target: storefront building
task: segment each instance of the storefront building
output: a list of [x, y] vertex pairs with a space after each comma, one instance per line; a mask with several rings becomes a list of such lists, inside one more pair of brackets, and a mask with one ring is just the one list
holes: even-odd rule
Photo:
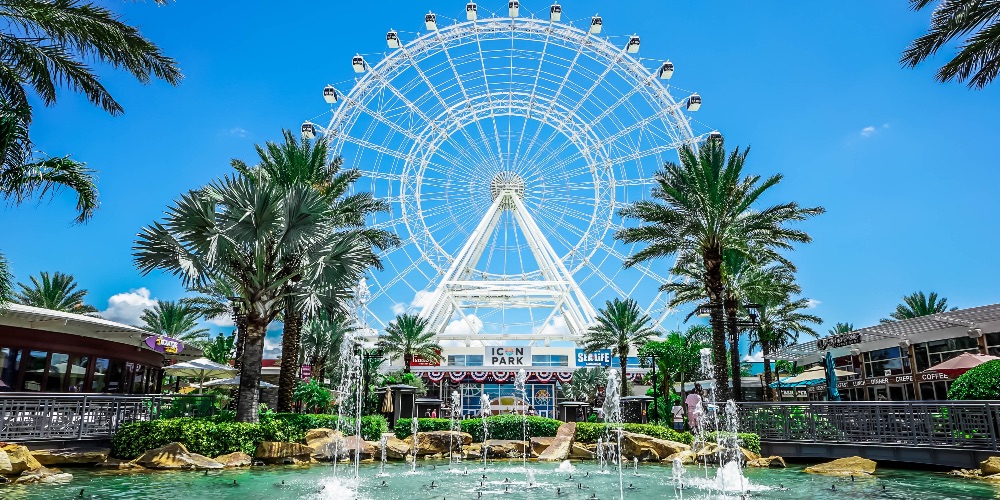
[[[945, 400], [952, 378], [929, 369], [933, 366], [963, 353], [979, 353], [1000, 356], [1000, 303], [882, 324], [790, 346], [777, 354], [774, 359], [785, 359], [807, 367], [820, 364], [828, 351], [832, 354], [836, 368], [854, 375], [838, 378], [838, 391], [844, 401], [874, 401]], [[826, 386], [822, 384], [798, 391], [782, 390], [783, 397], [816, 400], [826, 397]]]
[[172, 360], [199, 357], [202, 351], [167, 338], [155, 336], [141, 329], [98, 318], [14, 304], [10, 304], [0, 319], [0, 392], [145, 394], [161, 392], [162, 368]]

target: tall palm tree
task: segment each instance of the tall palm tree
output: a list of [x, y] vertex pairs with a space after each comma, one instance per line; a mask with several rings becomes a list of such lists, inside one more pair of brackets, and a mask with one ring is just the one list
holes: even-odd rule
[[399, 315], [386, 327], [385, 336], [379, 341], [379, 345], [389, 357], [401, 357], [404, 362], [404, 373], [410, 373], [414, 356], [418, 356], [423, 359], [432, 362], [437, 362], [441, 360], [441, 346], [434, 340], [435, 332], [428, 329], [428, 320], [415, 314], [404, 313]]
[[803, 312], [809, 308], [809, 300], [805, 298], [791, 299], [787, 296], [776, 300], [775, 296], [756, 297], [759, 302], [759, 327], [751, 338], [750, 347], [761, 349], [764, 364], [765, 394], [770, 393], [770, 384], [772, 380], [772, 373], [770, 363], [771, 355], [779, 349], [798, 342], [800, 335], [804, 334], [814, 337], [819, 337], [811, 324], [819, 324], [823, 321], [817, 316]]
[[[236, 327], [234, 343], [234, 369], [239, 373], [241, 369], [246, 336], [246, 318], [244, 314], [237, 314], [235, 309], [241, 301], [238, 297], [239, 286], [229, 282], [223, 277], [218, 277], [203, 284], [189, 287], [188, 291], [198, 293], [193, 297], [180, 298], [180, 302], [192, 308], [205, 320], [210, 320], [222, 317], [231, 317]], [[239, 399], [239, 387], [230, 388], [229, 404], [230, 410], [236, 410]]]
[[619, 361], [621, 386], [621, 397], [627, 396], [628, 387], [626, 374], [627, 360], [630, 349], [640, 347], [648, 340], [656, 335], [656, 331], [652, 327], [652, 319], [642, 311], [636, 302], [631, 298], [623, 300], [616, 298], [611, 301], [607, 301], [604, 308], [598, 311], [598, 315], [595, 319], [596, 323], [590, 327], [584, 337], [583, 342], [586, 350], [592, 352], [601, 349], [611, 349], [612, 355], [617, 357]]
[[838, 322], [832, 327], [828, 331], [828, 335], [834, 335], [851, 332], [855, 330], [853, 323], [844, 323]]
[[37, 276], [30, 276], [31, 285], [17, 283], [21, 289], [14, 297], [15, 302], [25, 305], [65, 312], [81, 314], [93, 313], [97, 311], [96, 307], [83, 303], [88, 292], [84, 289], [77, 289], [78, 285], [73, 275], [56, 272], [52, 274], [43, 271]]
[[328, 318], [324, 314], [307, 322], [302, 329], [302, 345], [305, 357], [314, 368], [317, 377], [321, 382], [325, 379], [327, 371], [337, 364], [341, 347], [343, 341], [355, 328], [346, 315], [338, 314]]
[[967, 82], [969, 88], [983, 88], [994, 80], [1000, 70], [1000, 4], [992, 1], [974, 0], [910, 0], [910, 7], [914, 10], [921, 10], [933, 3], [938, 3], [932, 12], [929, 31], [909, 44], [901, 58], [902, 65], [912, 68], [934, 55], [943, 47], [956, 39], [964, 38], [957, 48], [958, 52], [952, 59], [939, 69], [935, 77], [940, 82]]
[[[232, 166], [244, 175], [257, 172], [270, 181], [286, 187], [301, 182], [311, 185], [328, 200], [332, 208], [331, 213], [337, 229], [349, 229], [371, 248], [385, 250], [397, 244], [399, 239], [392, 233], [382, 229], [364, 227], [370, 215], [388, 211], [389, 205], [386, 200], [377, 199], [369, 192], [350, 192], [354, 182], [362, 176], [357, 169], [343, 170], [340, 157], [329, 160], [328, 142], [324, 140], [296, 139], [292, 132], [283, 129], [283, 143], [269, 142], [256, 146], [259, 163], [252, 167], [237, 159], [232, 160]], [[298, 379], [297, 375], [302, 326], [305, 320], [305, 306], [293, 289], [308, 284], [301, 281], [288, 282], [283, 314], [282, 353], [278, 395], [278, 411], [290, 411], [294, 403], [293, 392]], [[365, 262], [369, 265], [381, 270], [381, 261], [372, 251]], [[295, 265], [296, 261], [289, 261], [285, 265]]]
[[586, 402], [596, 406], [599, 388], [606, 386], [607, 382], [607, 371], [597, 367], [587, 368], [579, 368], [574, 371], [570, 382], [561, 384], [560, 388], [561, 394], [563, 399], [569, 401]]
[[198, 321], [201, 315], [196, 309], [182, 302], [172, 301], [158, 301], [153, 308], [144, 310], [141, 314], [140, 319], [143, 323], [140, 327], [150, 332], [174, 338], [189, 344], [199, 344], [208, 339], [209, 329], [205, 328], [198, 328]]
[[[890, 318], [884, 318], [879, 321], [883, 323], [914, 318], [948, 311], [947, 303], [947, 299], [943, 297], [939, 298], [936, 292], [931, 292], [926, 295], [921, 290], [902, 297], [903, 303], [897, 305], [895, 311], [890, 314]], [[949, 310], [956, 310], [958, 307], [953, 307]]]
[[[158, 269], [179, 276], [186, 287], [203, 286], [214, 280], [223, 280], [237, 287], [236, 296], [246, 310], [246, 337], [240, 374], [241, 380], [236, 420], [243, 422], [257, 422], [257, 397], [266, 328], [283, 310], [289, 281], [308, 281], [310, 285], [294, 289], [304, 303], [315, 309], [337, 310], [348, 296], [347, 289], [364, 270], [369, 248], [359, 244], [357, 234], [338, 232], [330, 203], [311, 186], [300, 184], [284, 187], [260, 177], [238, 175], [221, 179], [200, 190], [187, 193], [169, 207], [165, 219], [143, 228], [134, 245], [134, 262], [143, 275]], [[299, 265], [287, 266], [293, 259]]]
[[822, 207], [804, 208], [792, 201], [759, 209], [754, 208], [763, 194], [780, 182], [782, 175], [774, 175], [762, 181], [758, 175], [741, 176], [749, 148], [741, 152], [738, 147], [727, 157], [722, 139], [711, 139], [696, 151], [690, 146], [682, 147], [680, 153], [681, 164], [668, 163], [655, 176], [656, 185], [652, 192], [652, 198], [635, 202], [620, 211], [622, 218], [637, 220], [640, 225], [623, 229], [616, 233], [615, 238], [627, 243], [644, 242], [648, 246], [626, 259], [625, 266], [679, 254], [693, 253], [700, 256], [705, 270], [704, 284], [711, 308], [711, 320], [715, 369], [720, 397], [727, 400], [729, 383], [726, 366], [726, 334], [723, 304], [725, 285], [723, 279], [723, 257], [725, 252], [745, 248], [789, 249], [794, 242], [808, 242], [812, 239], [807, 233], [788, 227], [789, 222], [801, 221], [824, 212]]

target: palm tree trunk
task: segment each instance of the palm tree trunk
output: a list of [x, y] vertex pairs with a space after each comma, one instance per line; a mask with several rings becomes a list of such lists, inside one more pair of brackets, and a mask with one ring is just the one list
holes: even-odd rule
[[408, 353], [403, 355], [404, 361], [404, 373], [408, 373], [407, 374], [411, 373], [411, 366], [413, 355]]
[[729, 293], [727, 293], [724, 301], [725, 307], [729, 340], [729, 360], [731, 368], [733, 392], [732, 398], [736, 401], [742, 401], [742, 387], [739, 351], [739, 330], [737, 325], [739, 302], [736, 297]]
[[620, 374], [620, 388], [619, 397], [625, 397], [631, 395], [627, 393], [627, 381], [626, 377], [627, 357], [628, 350], [627, 349], [623, 351], [619, 348], [619, 352], [624, 352], [624, 354], [619, 354]]
[[282, 336], [282, 353], [279, 380], [278, 397], [278, 412], [292, 412], [294, 403], [294, 388], [297, 382], [299, 363], [298, 364], [302, 321], [302, 315], [295, 311], [295, 304], [289, 304], [286, 308], [284, 319], [284, 328]]
[[724, 401], [730, 398], [728, 367], [726, 348], [726, 334], [724, 322], [724, 313], [722, 301], [724, 289], [722, 278], [722, 261], [721, 248], [712, 247], [703, 251], [703, 261], [705, 269], [705, 283], [711, 309], [711, 316], [710, 323], [712, 330], [713, 363], [715, 379], [715, 393], [717, 401]]
[[246, 339], [241, 363], [239, 395], [236, 418], [237, 422], [248, 422], [253, 423], [258, 421], [258, 412], [259, 388], [261, 376], [261, 363], [263, 355], [264, 341], [267, 325], [252, 321], [248, 321]]
[[[236, 320], [237, 333], [236, 344], [236, 350], [234, 362], [234, 367], [237, 373], [241, 373], [242, 361], [244, 350], [246, 335], [246, 320]], [[240, 390], [238, 386], [230, 389], [230, 399], [229, 408], [234, 411], [238, 409], [239, 394]]]
[[769, 357], [770, 351], [768, 343], [762, 340], [761, 344], [763, 361], [764, 361], [764, 379], [765, 383], [764, 392], [764, 400], [767, 401], [772, 399], [772, 390], [770, 386], [772, 379], [772, 374]]

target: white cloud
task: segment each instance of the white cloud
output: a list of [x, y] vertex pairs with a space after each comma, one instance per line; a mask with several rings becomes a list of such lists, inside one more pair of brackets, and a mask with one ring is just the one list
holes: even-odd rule
[[232, 319], [231, 315], [225, 314], [207, 320], [206, 322], [212, 325], [220, 327], [232, 327], [236, 325]]
[[890, 124], [888, 123], [884, 123], [882, 126], [883, 129], [887, 129], [890, 128]]
[[861, 129], [860, 134], [863, 137], [868, 137], [872, 136], [875, 132], [876, 130], [874, 126], [868, 126]]
[[464, 316], [464, 319], [456, 319], [450, 322], [445, 329], [444, 334], [463, 335], [469, 335], [474, 334], [482, 330], [483, 322], [475, 314]]
[[231, 136], [241, 138], [245, 138], [248, 134], [246, 130], [240, 127], [234, 127], [228, 130], [228, 134]]
[[108, 299], [108, 308], [98, 313], [101, 317], [108, 320], [130, 325], [138, 325], [142, 323], [140, 319], [143, 310], [155, 307], [157, 303], [157, 299], [151, 297], [150, 291], [147, 288], [144, 287], [117, 294]]
[[569, 332], [565, 319], [562, 315], [559, 315], [554, 317], [551, 321], [542, 326], [538, 332], [540, 335], [547, 336], [558, 336], [567, 335]]
[[406, 312], [407, 308], [406, 304], [402, 303], [395, 303], [392, 307], [392, 311], [394, 315], [400, 315]]
[[807, 299], [806, 303], [806, 307], [809, 309], [813, 309], [819, 306], [822, 302], [816, 299]]
[[281, 356], [282, 347], [280, 339], [273, 341], [265, 337], [264, 344], [264, 348], [263, 359], [275, 359]]
[[743, 358], [743, 362], [759, 363], [763, 363], [763, 359], [762, 352], [760, 351], [756, 353], [749, 354]]
[[410, 304], [410, 307], [416, 309], [418, 312], [423, 310], [425, 307], [430, 306], [433, 300], [434, 293], [429, 291], [422, 291], [424, 290], [416, 292], [413, 300]]

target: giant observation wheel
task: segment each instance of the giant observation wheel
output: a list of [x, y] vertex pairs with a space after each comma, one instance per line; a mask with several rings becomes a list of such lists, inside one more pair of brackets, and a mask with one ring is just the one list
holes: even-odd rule
[[485, 4], [469, 3], [459, 20], [429, 12], [421, 32], [388, 31], [385, 53], [357, 55], [351, 61], [356, 78], [323, 89], [332, 110], [302, 125], [305, 136], [322, 135], [347, 166], [361, 169], [366, 176], [357, 186], [391, 202], [392, 210], [373, 223], [396, 232], [405, 244], [384, 254], [385, 270], [369, 276], [363, 307], [368, 325], [381, 330], [399, 311], [417, 311], [430, 319], [445, 340], [489, 343], [510, 340], [573, 340], [593, 318], [594, 307], [613, 297], [633, 297], [660, 325], [669, 311], [657, 286], [670, 279], [664, 266], [639, 265], [625, 270], [621, 263], [634, 249], [613, 239], [614, 232], [624, 226], [616, 210], [649, 194], [653, 173], [667, 161], [676, 161], [679, 146], [698, 143], [704, 136], [693, 131], [689, 113], [701, 107], [701, 96], [673, 85], [674, 64], [666, 60], [641, 58], [639, 36], [605, 36], [602, 17], [563, 22], [569, 12], [554, 4], [537, 17], [515, 0], [497, 5], [499, 12], [487, 13]]

